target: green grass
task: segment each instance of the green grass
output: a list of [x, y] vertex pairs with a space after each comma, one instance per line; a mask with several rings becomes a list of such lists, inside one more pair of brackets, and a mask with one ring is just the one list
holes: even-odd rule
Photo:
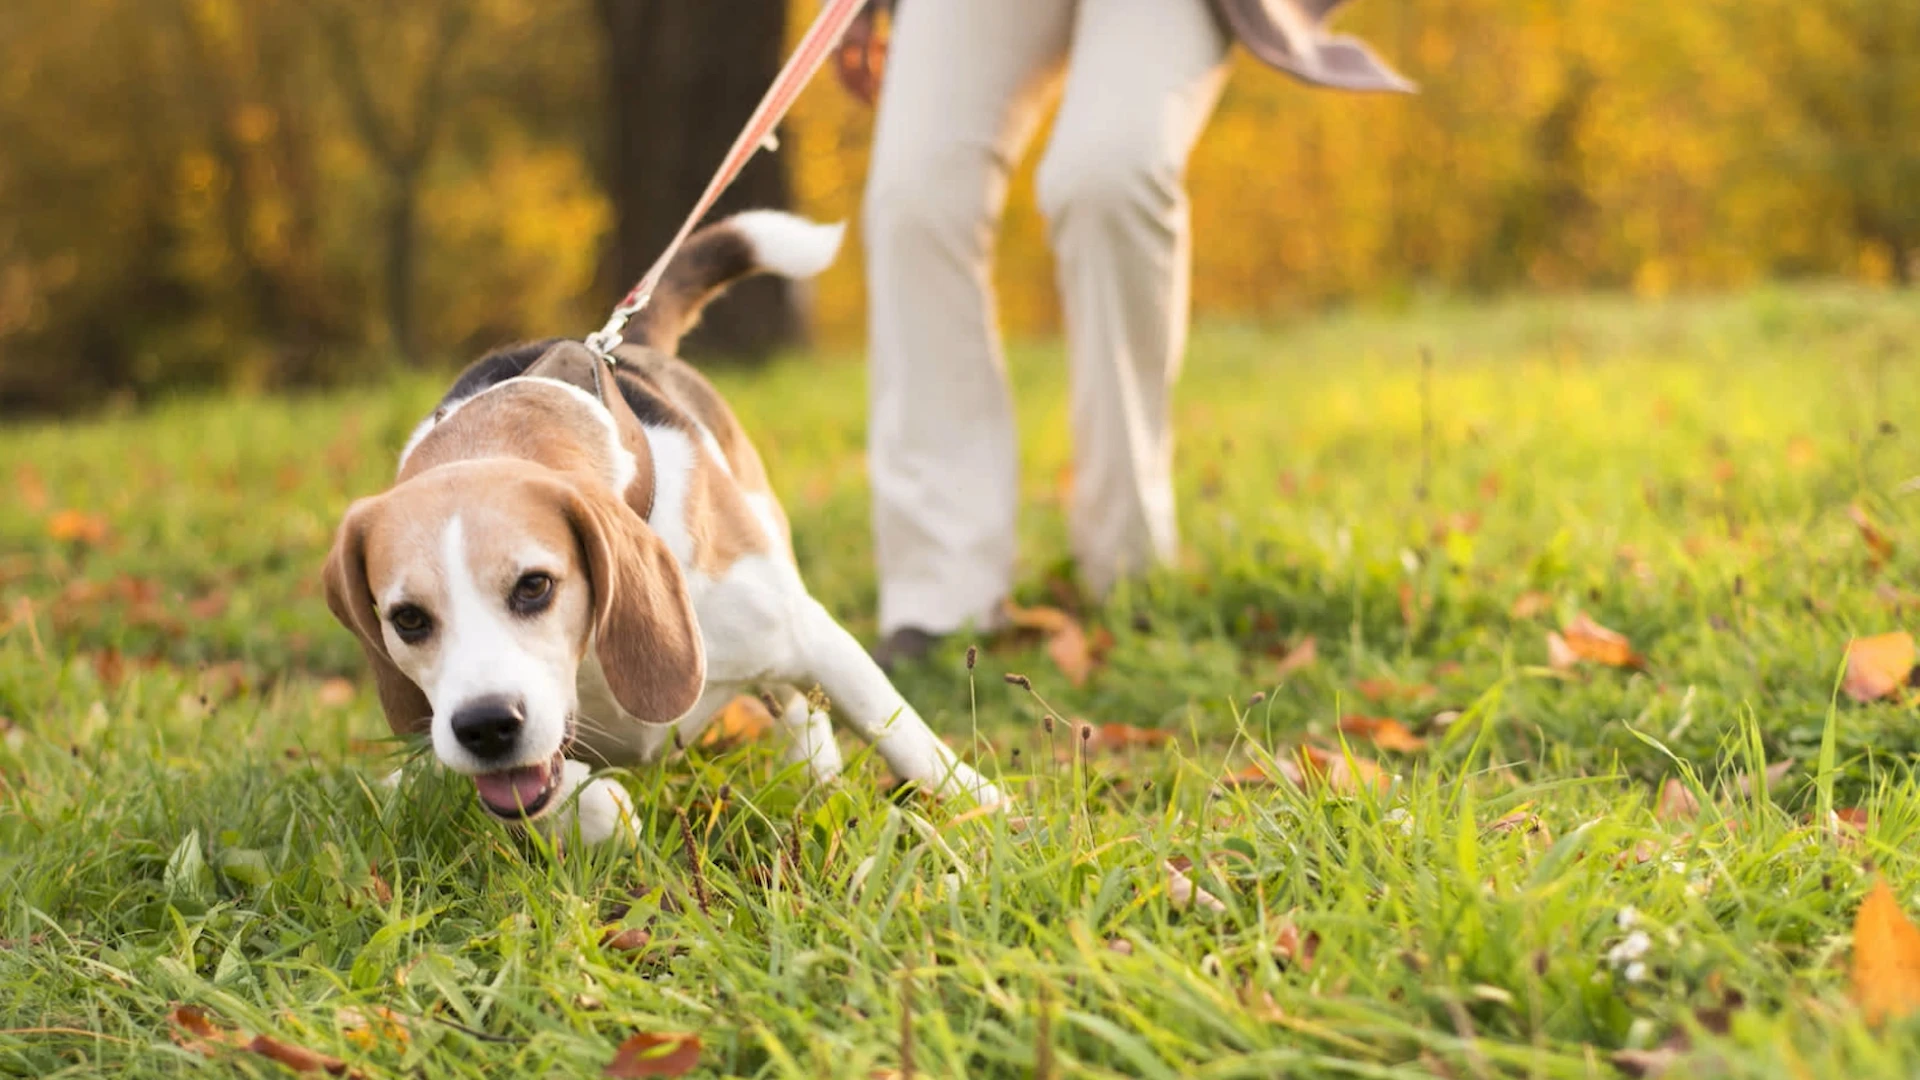
[[[865, 756], [832, 791], [777, 771], [769, 743], [707, 753], [628, 777], [645, 821], [638, 851], [549, 851], [488, 823], [461, 782], [417, 767], [397, 796], [372, 785], [394, 756], [349, 635], [332, 623], [315, 587], [320, 556], [348, 499], [382, 486], [397, 445], [442, 384], [425, 376], [321, 398], [184, 401], [132, 416], [0, 432], [0, 716], [0, 1074], [77, 1076], [200, 1073], [207, 1060], [175, 1045], [165, 1016], [176, 1002], [344, 1059], [367, 1076], [594, 1075], [633, 1031], [697, 1031], [703, 1075], [864, 1077], [901, 1066], [903, 1026], [921, 1076], [993, 1076], [1062, 1076], [1614, 1076], [1613, 1053], [1689, 1036], [1693, 1051], [1669, 1076], [1910, 1076], [1920, 1069], [1920, 1027], [1869, 1031], [1846, 999], [1850, 924], [1874, 865], [1911, 910], [1920, 896], [1915, 708], [1835, 698], [1847, 639], [1915, 624], [1915, 434], [1920, 300], [1899, 294], [1810, 290], [1651, 305], [1604, 299], [1433, 309], [1199, 333], [1179, 397], [1185, 561], [1081, 613], [1114, 639], [1103, 668], [1076, 690], [1029, 639], [987, 638], [971, 675], [959, 640], [899, 682], [933, 724], [983, 758], [1022, 802], [1012, 816], [887, 799], [881, 767]], [[874, 603], [863, 465], [861, 368], [832, 356], [719, 379], [769, 459], [815, 593], [864, 636]], [[1069, 450], [1058, 348], [1015, 350], [1027, 480], [1021, 600], [1052, 603], [1064, 590], [1059, 478]], [[1399, 777], [1387, 793], [1220, 786], [1220, 777], [1309, 741], [1333, 748], [1342, 713], [1390, 714], [1432, 735], [1422, 754], [1351, 747]], [[1544, 634], [1579, 611], [1630, 636], [1647, 668], [1549, 671]], [[1079, 770], [1041, 716], [1172, 729], [1171, 746], [1098, 752]], [[1174, 911], [1162, 860], [1185, 855], [1225, 911]], [[410, 1038], [355, 1042], [342, 1013], [377, 1005], [408, 1018]], [[1702, 797], [1697, 819], [1658, 820], [1653, 793], [1676, 776]], [[1820, 798], [1872, 815], [1858, 840], [1807, 824]], [[105, 519], [103, 543], [50, 539], [50, 517], [69, 508]], [[1319, 941], [1312, 965], [1278, 963], [1271, 945], [1284, 919]], [[1728, 778], [1788, 756], [1798, 765], [1765, 793], [1734, 793]], [[702, 914], [674, 812], [689, 814], [711, 903]], [[1610, 961], [1626, 912], [1648, 939], [1641, 969]], [[1857, 503], [1897, 546], [1879, 567], [1847, 512]], [[1309, 634], [1321, 659], [1281, 681], [1274, 653]], [[643, 952], [610, 952], [598, 944], [609, 923], [652, 930]], [[216, 1059], [232, 1075], [274, 1075], [280, 1066], [236, 1052]], [[1363, 679], [1432, 690], [1370, 702]], [[1488, 828], [1514, 811], [1537, 814], [1542, 832]], [[1529, 591], [1551, 597], [1538, 616], [1511, 613]]]

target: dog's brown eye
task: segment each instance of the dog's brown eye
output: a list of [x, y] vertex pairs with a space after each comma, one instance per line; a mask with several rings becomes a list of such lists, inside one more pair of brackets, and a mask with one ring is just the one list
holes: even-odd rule
[[554, 583], [552, 577], [546, 574], [537, 572], [523, 575], [516, 583], [511, 593], [510, 602], [515, 609], [523, 613], [533, 613], [544, 607], [551, 595]]
[[425, 638], [431, 631], [432, 621], [425, 611], [414, 605], [402, 605], [389, 612], [389, 620], [402, 640], [415, 643]]

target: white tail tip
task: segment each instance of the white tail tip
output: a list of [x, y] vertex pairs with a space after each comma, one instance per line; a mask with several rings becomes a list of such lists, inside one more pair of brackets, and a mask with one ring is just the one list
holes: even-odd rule
[[755, 258], [761, 268], [794, 279], [810, 278], [825, 270], [833, 261], [844, 238], [845, 223], [821, 224], [787, 212], [768, 210], [752, 210], [733, 215], [726, 223], [746, 238], [753, 247]]

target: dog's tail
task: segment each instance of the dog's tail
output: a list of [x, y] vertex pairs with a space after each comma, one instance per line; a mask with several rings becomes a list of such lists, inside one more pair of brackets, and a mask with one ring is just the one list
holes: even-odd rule
[[811, 278], [829, 266], [838, 251], [844, 232], [843, 224], [823, 225], [789, 213], [767, 210], [742, 212], [693, 233], [667, 268], [647, 307], [635, 316], [625, 329], [624, 340], [673, 355], [682, 336], [697, 324], [702, 309], [731, 283], [756, 273], [769, 272], [795, 279]]

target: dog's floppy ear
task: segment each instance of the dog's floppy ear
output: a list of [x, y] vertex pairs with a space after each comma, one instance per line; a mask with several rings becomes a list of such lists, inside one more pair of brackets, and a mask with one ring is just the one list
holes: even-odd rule
[[592, 590], [594, 647], [609, 688], [624, 711], [643, 722], [657, 724], [675, 721], [693, 708], [706, 684], [704, 650], [681, 570], [666, 546], [625, 503], [601, 492], [561, 485], [564, 509], [585, 555]]
[[398, 735], [423, 733], [431, 722], [432, 707], [421, 689], [398, 669], [387, 652], [378, 615], [368, 582], [365, 566], [366, 533], [380, 506], [377, 498], [359, 500], [350, 507], [339, 528], [323, 572], [328, 606], [336, 618], [357, 636], [373, 671], [380, 700], [391, 730]]

